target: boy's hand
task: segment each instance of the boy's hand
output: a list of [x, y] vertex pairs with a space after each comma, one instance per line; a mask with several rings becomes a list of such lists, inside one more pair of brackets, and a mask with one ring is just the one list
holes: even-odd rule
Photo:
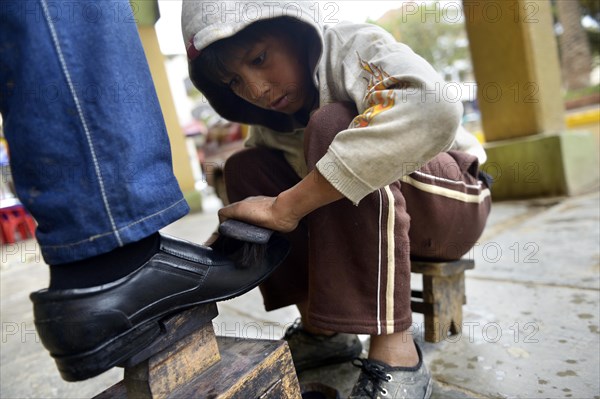
[[236, 219], [281, 232], [289, 232], [294, 230], [302, 218], [314, 210], [344, 197], [315, 169], [308, 174], [303, 180], [293, 187], [281, 193], [276, 197], [251, 197], [223, 208], [219, 212], [219, 218], [221, 222], [226, 219]]
[[294, 230], [297, 226], [301, 218], [294, 215], [292, 209], [283, 209], [278, 202], [278, 197], [256, 196], [258, 197], [250, 197], [240, 202], [234, 203], [219, 210], [219, 219], [221, 222], [227, 219], [236, 219], [281, 232], [289, 232]]

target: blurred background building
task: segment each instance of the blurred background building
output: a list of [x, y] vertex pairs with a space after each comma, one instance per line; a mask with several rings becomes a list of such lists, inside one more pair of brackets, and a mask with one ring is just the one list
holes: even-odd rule
[[[600, 57], [599, 53], [600, 33], [600, 7], [596, 0], [555, 1], [520, 1], [486, 2], [477, 10], [466, 7], [470, 2], [452, 1], [388, 1], [370, 2], [368, 7], [352, 1], [320, 1], [322, 19], [326, 23], [336, 23], [343, 20], [374, 23], [381, 26], [432, 64], [457, 93], [464, 107], [463, 125], [481, 141], [498, 142], [511, 137], [511, 133], [496, 135], [490, 127], [487, 136], [482, 121], [481, 98], [482, 94], [481, 81], [476, 76], [473, 48], [492, 48], [500, 61], [506, 58], [498, 41], [500, 34], [487, 32], [489, 36], [474, 44], [473, 37], [481, 37], [485, 32], [473, 33], [470, 41], [468, 26], [478, 24], [474, 16], [480, 15], [479, 22], [496, 27], [498, 32], [518, 30], [519, 25], [534, 40], [536, 49], [545, 46], [554, 49], [546, 57], [558, 56], [556, 69], [560, 75], [554, 87], [549, 86], [555, 77], [550, 75], [552, 62], [540, 59], [533, 51], [530, 57], [510, 62], [523, 64], [523, 68], [544, 64], [539, 74], [518, 76], [513, 67], [508, 67], [508, 73], [516, 77], [510, 83], [492, 79], [484, 83], [483, 90], [491, 96], [497, 87], [504, 89], [503, 96], [511, 98], [513, 104], [502, 108], [501, 104], [488, 104], [488, 121], [498, 117], [489, 111], [492, 106], [506, 118], [537, 119], [530, 113], [521, 113], [530, 103], [548, 105], [550, 95], [560, 99], [560, 107], [568, 112], [560, 116], [560, 127], [539, 126], [525, 132], [517, 133], [518, 137], [581, 128], [592, 132], [597, 146], [600, 94]], [[183, 43], [180, 34], [180, 1], [159, 0], [161, 17], [156, 26], [161, 49], [166, 58], [166, 66], [180, 123], [189, 140], [193, 141], [197, 157], [204, 166], [196, 176], [198, 189], [214, 186], [222, 197], [223, 184], [219, 168], [230, 153], [242, 147], [245, 129], [234, 126], [214, 113], [205, 99], [189, 81]], [[495, 161], [492, 149], [491, 174], [501, 181], [499, 168], [503, 169], [504, 176], [535, 174], [528, 159], [504, 159]], [[544, 184], [564, 187], [554, 192], [541, 184], [540, 190], [496, 190], [496, 197], [526, 197], [569, 193], [569, 187], [588, 183], [552, 182]], [[518, 42], [513, 36], [508, 42], [513, 54], [516, 47], [528, 52], [526, 47], [533, 43], [526, 37]], [[551, 28], [543, 32], [540, 26], [547, 22]], [[485, 62], [486, 55], [479, 55], [479, 63]], [[514, 186], [521, 178], [508, 182]], [[593, 155], [589, 154], [585, 157], [594, 162]], [[516, 164], [516, 169], [509, 171], [508, 167]], [[574, 174], [567, 169], [562, 174]], [[507, 69], [498, 64], [498, 70]], [[480, 70], [491, 68], [483, 65]]]

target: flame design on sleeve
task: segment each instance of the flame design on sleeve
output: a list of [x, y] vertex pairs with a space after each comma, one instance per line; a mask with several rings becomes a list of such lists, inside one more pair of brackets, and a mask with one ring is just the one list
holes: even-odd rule
[[368, 126], [375, 116], [393, 107], [395, 103], [396, 94], [394, 90], [395, 86], [402, 86], [402, 82], [398, 79], [391, 76], [381, 68], [375, 64], [364, 61], [357, 52], [358, 60], [362, 69], [370, 75], [369, 78], [364, 78], [368, 82], [365, 97], [366, 102], [369, 106], [363, 113], [355, 117], [351, 125], [354, 129]]

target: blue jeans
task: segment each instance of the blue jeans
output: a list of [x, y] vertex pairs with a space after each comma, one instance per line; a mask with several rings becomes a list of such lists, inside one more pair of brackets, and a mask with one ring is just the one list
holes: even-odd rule
[[52, 264], [71, 262], [107, 252], [125, 244], [142, 239], [185, 215], [189, 210], [173, 174], [168, 136], [131, 9], [127, 0], [95, 1], [0, 0], [0, 105], [17, 196], [38, 222], [37, 238], [46, 262]]

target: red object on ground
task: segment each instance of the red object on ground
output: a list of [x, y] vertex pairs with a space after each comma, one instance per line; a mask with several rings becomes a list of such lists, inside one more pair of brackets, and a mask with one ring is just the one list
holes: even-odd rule
[[21, 204], [16, 204], [6, 207], [0, 208], [0, 236], [2, 243], [11, 244], [16, 242], [16, 233], [18, 232], [21, 239], [31, 238], [35, 238], [35, 229], [36, 225], [34, 221]]

